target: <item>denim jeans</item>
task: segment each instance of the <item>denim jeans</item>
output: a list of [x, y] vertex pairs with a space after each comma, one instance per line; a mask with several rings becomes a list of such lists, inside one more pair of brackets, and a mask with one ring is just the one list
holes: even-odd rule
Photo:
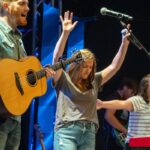
[[54, 137], [54, 150], [95, 150], [95, 124], [90, 122], [84, 121], [76, 121], [68, 123], [67, 124], [60, 128], [56, 131], [55, 130]]
[[19, 122], [14, 120], [10, 118], [9, 118], [5, 120], [0, 120], [0, 150], [18, 150], [20, 142], [21, 131], [21, 127]]

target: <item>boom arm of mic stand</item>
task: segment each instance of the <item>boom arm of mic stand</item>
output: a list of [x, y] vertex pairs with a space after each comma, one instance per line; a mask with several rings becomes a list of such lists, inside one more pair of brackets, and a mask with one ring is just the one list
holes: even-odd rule
[[[129, 40], [140, 50], [144, 50], [145, 54], [146, 53], [149, 58], [150, 58], [150, 53], [143, 45], [136, 37], [132, 32], [130, 32], [131, 36], [130, 34]], [[120, 19], [120, 24], [129, 31], [126, 24], [121, 20]]]

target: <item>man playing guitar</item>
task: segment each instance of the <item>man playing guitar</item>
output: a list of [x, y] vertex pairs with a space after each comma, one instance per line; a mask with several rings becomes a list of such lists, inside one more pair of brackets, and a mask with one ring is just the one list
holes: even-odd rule
[[[128, 116], [128, 112], [124, 110], [107, 109], [105, 113], [104, 117], [106, 121], [105, 125], [109, 127], [110, 130], [108, 134], [109, 134], [108, 140], [106, 144], [108, 146], [108, 150], [123, 150], [125, 145], [125, 139], [127, 131]], [[131, 79], [125, 78], [121, 83], [117, 91], [111, 95], [108, 99], [126, 99], [136, 94], [137, 90], [137, 85], [136, 81], [135, 81]]]
[[[15, 60], [19, 60], [26, 57], [26, 53], [24, 48], [22, 39], [22, 35], [18, 29], [16, 28], [19, 26], [23, 26], [27, 25], [27, 17], [29, 10], [29, 1], [27, 0], [0, 0], [0, 60], [2, 60], [6, 58], [9, 58]], [[5, 149], [18, 150], [20, 144], [21, 132], [21, 125], [20, 127], [21, 120], [21, 116], [6, 117], [2, 116], [1, 118], [0, 116], [0, 149], [3, 150]], [[47, 79], [48, 78], [54, 75], [54, 73], [51, 69], [45, 68], [44, 67]], [[5, 68], [4, 70], [8, 70], [13, 67], [12, 66], [12, 64], [9, 68]], [[5, 85], [1, 84], [1, 88]], [[5, 82], [10, 82], [10, 79]], [[0, 96], [0, 101], [1, 99], [1, 94]], [[34, 65], [32, 62], [32, 66]], [[7, 76], [8, 74], [4, 75]], [[13, 87], [12, 84], [11, 87]]]

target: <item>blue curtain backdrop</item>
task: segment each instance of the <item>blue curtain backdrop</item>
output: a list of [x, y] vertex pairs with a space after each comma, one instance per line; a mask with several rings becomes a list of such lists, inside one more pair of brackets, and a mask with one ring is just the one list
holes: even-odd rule
[[[59, 17], [59, 10], [53, 7], [49, 4], [44, 4], [43, 7], [44, 7], [43, 11], [43, 21], [42, 42], [42, 46], [41, 57], [42, 65], [49, 64], [53, 63], [52, 62], [52, 56], [54, 49], [56, 43], [59, 37], [59, 22], [60, 24]], [[51, 80], [48, 80], [48, 88], [46, 93], [44, 96], [40, 97], [38, 111], [38, 122], [40, 126], [40, 128], [43, 134], [44, 145], [45, 145], [46, 150], [53, 150], [53, 142], [54, 124], [55, 120], [56, 102], [56, 95], [55, 91], [52, 87], [51, 84]], [[77, 49], [83, 48], [84, 44], [84, 23], [78, 23], [78, 24], [74, 31], [72, 32], [68, 41], [67, 55], [70, 56], [72, 50]], [[39, 142], [40, 141], [37, 141], [36, 150], [41, 150], [41, 146]]]

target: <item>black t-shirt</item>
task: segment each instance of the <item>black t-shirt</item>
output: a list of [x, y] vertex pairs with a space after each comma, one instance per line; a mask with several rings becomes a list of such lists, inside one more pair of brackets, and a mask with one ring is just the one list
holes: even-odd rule
[[[129, 113], [125, 110], [116, 110], [115, 114], [116, 118], [120, 121], [123, 126], [127, 126]], [[117, 99], [118, 100], [122, 100], [122, 99], [118, 92], [117, 91], [115, 92], [111, 95], [106, 98], [107, 101]], [[111, 132], [113, 128], [104, 118], [104, 126], [109, 126], [106, 128], [109, 128]]]

